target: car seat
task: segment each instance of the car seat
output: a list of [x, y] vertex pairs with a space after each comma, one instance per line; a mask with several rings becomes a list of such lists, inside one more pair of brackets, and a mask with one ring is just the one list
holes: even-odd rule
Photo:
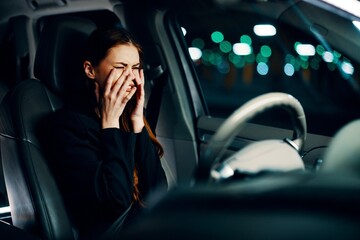
[[350, 122], [341, 128], [336, 134], [333, 138], [328, 148], [323, 157], [324, 161], [323, 166], [321, 166], [321, 171], [325, 172], [331, 172], [346, 176], [353, 175], [359, 177], [360, 175], [360, 142], [358, 139], [360, 132], [360, 119], [358, 119]]
[[44, 144], [46, 127], [46, 117], [63, 106], [67, 99], [71, 99], [78, 94], [79, 85], [75, 84], [81, 73], [80, 54], [85, 39], [96, 27], [94, 23], [86, 19], [67, 16], [58, 16], [46, 20], [43, 25], [36, 54], [34, 70], [35, 79], [27, 79], [16, 85], [5, 97], [0, 106], [0, 124], [1, 158], [3, 165], [4, 176], [10, 205], [13, 225], [44, 239], [77, 239], [76, 229], [72, 225], [67, 213], [56, 183], [49, 166]]

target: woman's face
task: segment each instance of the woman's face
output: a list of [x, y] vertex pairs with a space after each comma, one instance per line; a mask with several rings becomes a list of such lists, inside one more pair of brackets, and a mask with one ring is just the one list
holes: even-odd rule
[[100, 63], [99, 65], [93, 68], [94, 75], [94, 79], [99, 85], [100, 89], [104, 89], [106, 82], [111, 70], [115, 68], [117, 75], [116, 73], [117, 78], [120, 77], [123, 72], [127, 70], [136, 71], [140, 70], [140, 62], [139, 53], [136, 47], [132, 45], [117, 45], [109, 49], [108, 54]]

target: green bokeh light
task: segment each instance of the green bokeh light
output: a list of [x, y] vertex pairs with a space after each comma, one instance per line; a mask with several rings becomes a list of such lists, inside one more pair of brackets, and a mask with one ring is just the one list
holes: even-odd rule
[[228, 57], [230, 62], [232, 62], [234, 64], [238, 62], [240, 62], [241, 57], [237, 55], [232, 52], [228, 55]]
[[259, 54], [256, 55], [256, 62], [259, 63], [261, 62], [266, 63], [268, 62], [268, 58], [263, 55], [259, 53]]
[[333, 53], [334, 58], [333, 62], [336, 64], [338, 64], [342, 55], [342, 54], [334, 50]]
[[245, 58], [242, 56], [236, 55], [236, 54], [232, 52], [230, 53], [229, 54], [229, 61], [234, 64], [235, 67], [240, 68], [244, 67], [245, 63]]
[[309, 63], [308, 58], [303, 58], [303, 56], [298, 56], [296, 59], [295, 67], [297, 70], [297, 66], [299, 67], [298, 71], [301, 67], [303, 69], [307, 69], [309, 67]]
[[205, 44], [204, 40], [200, 38], [195, 38], [192, 42], [192, 46], [197, 48], [202, 49], [204, 48]]
[[222, 62], [222, 56], [218, 53], [213, 53], [210, 61], [212, 65], [215, 65], [216, 66]]
[[224, 40], [224, 36], [221, 32], [217, 31], [216, 31], [211, 34], [211, 38], [213, 42], [218, 43], [222, 42]]
[[342, 54], [334, 50], [333, 53], [333, 54], [335, 58], [339, 58], [343, 55]]
[[245, 56], [245, 59], [246, 63], [254, 63], [256, 59], [254, 54], [252, 53], [250, 54]]
[[263, 45], [260, 50], [261, 55], [267, 58], [271, 56], [272, 52], [271, 48], [269, 46], [265, 45]]
[[322, 45], [318, 45], [317, 47], [316, 45], [316, 51], [321, 57], [325, 51], [325, 49]]
[[320, 66], [320, 63], [318, 59], [314, 58], [312, 60], [311, 58], [310, 64], [311, 68], [315, 69], [313, 70], [318, 70]]
[[299, 57], [301, 61], [308, 61], [309, 57], [308, 56], [300, 55]]
[[295, 41], [294, 46], [295, 51], [300, 43], [301, 45], [301, 42], [296, 42]]
[[337, 67], [335, 63], [331, 62], [329, 63], [327, 63], [328, 68], [330, 71], [334, 71]]
[[287, 54], [285, 58], [285, 62], [288, 63], [293, 64], [291, 65], [295, 65], [295, 61], [296, 61], [295, 57], [290, 54]]
[[228, 53], [232, 50], [232, 46], [230, 42], [226, 41], [223, 41], [221, 42], [219, 47], [222, 52], [224, 53]]
[[252, 44], [252, 40], [250, 36], [246, 35], [242, 35], [240, 38], [240, 42], [243, 43], [248, 43], [246, 44], [250, 45]]
[[210, 64], [211, 62], [212, 54], [213, 54], [211, 50], [205, 49], [207, 50], [204, 50], [202, 55], [202, 59], [205, 64]]
[[301, 68], [306, 69], [310, 68], [309, 67], [309, 62], [307, 61], [301, 61], [300, 66], [301, 64]]

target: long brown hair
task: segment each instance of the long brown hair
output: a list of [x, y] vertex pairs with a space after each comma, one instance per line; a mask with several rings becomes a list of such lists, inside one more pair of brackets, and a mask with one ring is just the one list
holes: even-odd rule
[[[122, 28], [116, 28], [102, 29], [98, 28], [92, 33], [88, 39], [87, 44], [85, 50], [85, 56], [84, 60], [90, 61], [93, 66], [98, 66], [102, 60], [106, 57], [110, 49], [115, 46], [120, 45], [131, 45], [135, 47], [138, 51], [140, 59], [141, 67], [143, 66], [143, 52], [141, 46], [137, 43], [132, 35], [126, 30]], [[132, 98], [127, 104], [122, 114], [119, 119], [120, 127], [126, 131], [132, 131], [133, 128], [131, 124], [130, 117], [131, 113], [134, 109], [135, 105], [135, 98]], [[145, 117], [144, 118], [145, 128], [148, 133], [151, 140], [155, 146], [158, 154], [160, 158], [164, 155], [164, 151], [160, 143], [156, 138], [147, 121]], [[139, 182], [137, 167], [135, 164], [134, 173], [134, 181], [133, 200], [141, 203], [140, 194], [138, 186]]]

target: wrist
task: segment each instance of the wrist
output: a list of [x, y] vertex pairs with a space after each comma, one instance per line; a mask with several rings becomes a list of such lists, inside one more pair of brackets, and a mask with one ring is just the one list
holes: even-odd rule
[[141, 122], [133, 122], [133, 131], [134, 133], [138, 133], [142, 132], [142, 131], [144, 127], [144, 123], [143, 121]]
[[112, 122], [102, 121], [102, 129], [111, 128], [120, 128], [119, 122]]

